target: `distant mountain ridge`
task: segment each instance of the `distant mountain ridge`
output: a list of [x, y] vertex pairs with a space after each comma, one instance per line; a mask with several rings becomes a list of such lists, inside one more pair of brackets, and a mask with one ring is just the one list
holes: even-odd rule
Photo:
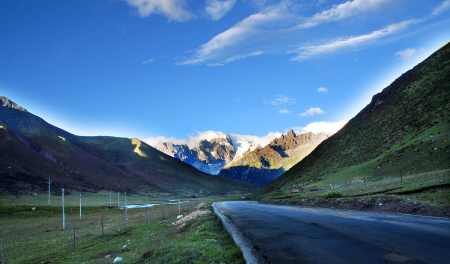
[[318, 145], [324, 140], [328, 138], [329, 134], [323, 133], [314, 134], [310, 132], [298, 135], [292, 130], [279, 138], [275, 139], [263, 148], [258, 148], [252, 151], [245, 152], [239, 160], [234, 161], [226, 166], [220, 171], [219, 175], [227, 178], [249, 182], [262, 186], [267, 185], [306, 156]]
[[266, 185], [307, 155], [321, 142], [328, 137], [328, 133], [322, 133], [314, 134], [310, 132], [298, 135], [298, 137], [292, 129], [279, 138], [275, 139], [267, 145], [263, 147], [256, 143], [247, 141], [233, 142], [229, 135], [208, 140], [202, 139], [196, 147], [191, 149], [185, 144], [178, 145], [170, 142], [159, 142], [156, 148], [166, 154], [181, 160], [191, 165], [204, 172], [212, 174], [217, 174], [226, 178], [253, 183], [262, 186]]
[[200, 196], [218, 194], [252, 192], [258, 188], [253, 185], [229, 180], [219, 176], [206, 174], [183, 162], [162, 153], [136, 138], [123, 138], [102, 136], [94, 137], [87, 137], [77, 136], [54, 126], [46, 122], [41, 118], [34, 115], [5, 97], [0, 97], [1, 102], [0, 109], [0, 192], [15, 194], [45, 191], [47, 187], [46, 180], [51, 178], [54, 183], [52, 189], [59, 192], [61, 187], [73, 190], [92, 191], [106, 190], [125, 191], [132, 193], [141, 190], [153, 192], [162, 192], [175, 194]]
[[237, 143], [233, 142], [229, 135], [225, 135], [225, 137], [218, 137], [210, 140], [202, 139], [197, 146], [191, 149], [185, 144], [178, 145], [171, 142], [159, 142], [156, 147], [159, 151], [183, 161], [191, 165], [204, 172], [215, 175], [219, 174], [220, 170], [235, 159], [240, 157], [239, 154], [251, 149], [256, 149], [259, 145], [251, 142], [241, 142]]

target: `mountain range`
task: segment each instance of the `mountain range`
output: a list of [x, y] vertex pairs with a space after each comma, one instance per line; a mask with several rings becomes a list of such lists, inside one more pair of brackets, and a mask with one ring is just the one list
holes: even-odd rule
[[224, 167], [218, 175], [228, 178], [253, 183], [261, 186], [265, 186], [271, 182], [305, 157], [318, 145], [330, 136], [325, 132], [314, 134], [310, 132], [298, 135], [292, 130], [279, 138], [275, 139], [263, 148], [257, 148], [252, 151], [246, 151], [241, 158]]
[[52, 189], [59, 193], [62, 188], [92, 192], [103, 190], [126, 191], [130, 193], [140, 191], [161, 192], [179, 195], [189, 195], [199, 196], [219, 194], [250, 192], [257, 190], [257, 186], [227, 179], [219, 176], [207, 174], [179, 160], [164, 154], [136, 138], [123, 138], [102, 136], [92, 137], [77, 136], [54, 126], [34, 115], [5, 97], [0, 97], [0, 174], [1, 186], [0, 191], [4, 193], [19, 194], [45, 191], [48, 187], [46, 181], [53, 180]]
[[259, 194], [265, 194], [283, 191], [288, 191], [291, 186], [313, 185], [324, 179], [342, 179], [356, 175], [369, 175], [373, 177], [382, 177], [386, 176], [416, 174], [428, 172], [445, 171], [450, 168], [450, 46], [449, 42], [425, 60], [398, 78], [391, 84], [373, 97], [370, 103], [353, 118], [338, 132], [323, 142], [305, 158], [261, 190]]
[[159, 151], [183, 161], [193, 166], [202, 171], [210, 174], [217, 175], [225, 164], [229, 163], [236, 157], [236, 150], [230, 137], [227, 134], [226, 137], [220, 137], [214, 138], [209, 141], [205, 139], [201, 140], [197, 146], [191, 149], [186, 145], [177, 145], [170, 142], [159, 142], [156, 147]]
[[315, 147], [329, 136], [325, 133], [319, 133], [315, 135], [311, 132], [299, 135], [295, 135], [294, 131], [290, 130], [279, 138], [275, 139], [267, 145], [263, 147], [256, 143], [248, 141], [233, 142], [229, 135], [222, 137], [214, 138], [209, 141], [205, 139], [201, 140], [197, 146], [191, 149], [185, 144], [179, 145], [168, 142], [159, 142], [156, 148], [166, 154], [181, 160], [207, 173], [216, 174], [231, 179], [248, 182], [262, 186], [265, 186], [311, 152]]

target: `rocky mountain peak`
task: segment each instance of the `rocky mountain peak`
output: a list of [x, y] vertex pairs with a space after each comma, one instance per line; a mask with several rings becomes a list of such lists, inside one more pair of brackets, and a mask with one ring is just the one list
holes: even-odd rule
[[295, 132], [291, 129], [291, 130], [288, 131], [286, 135], [287, 138], [295, 138], [296, 136]]
[[20, 111], [29, 112], [26, 109], [18, 105], [12, 101], [7, 98], [3, 96], [0, 96], [0, 101], [1, 99], [2, 105], [3, 107], [7, 107], [15, 109]]
[[232, 140], [227, 133], [226, 138], [226, 140], [231, 144], [233, 144]]

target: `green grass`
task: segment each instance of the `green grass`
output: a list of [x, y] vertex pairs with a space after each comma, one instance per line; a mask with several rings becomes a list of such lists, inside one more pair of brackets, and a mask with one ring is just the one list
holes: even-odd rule
[[328, 199], [329, 198], [339, 198], [343, 196], [341, 192], [339, 191], [331, 191], [327, 193], [324, 197]]
[[[79, 206], [66, 206], [66, 230], [62, 230], [62, 212], [59, 206], [37, 206], [35, 211], [31, 211], [32, 205], [1, 205], [0, 210], [0, 233], [3, 239], [7, 263], [39, 263], [49, 261], [53, 263], [112, 263], [115, 256], [121, 256], [128, 263], [245, 263], [241, 251], [234, 243], [212, 212], [211, 204], [207, 203], [201, 210], [206, 210], [207, 214], [190, 221], [182, 229], [172, 225], [178, 214], [178, 205], [164, 206], [164, 220], [159, 207], [148, 208], [149, 223], [145, 224], [145, 209], [128, 209], [129, 229], [125, 225], [124, 210], [94, 206], [83, 207], [83, 219], [79, 219]], [[184, 204], [181, 213], [185, 215], [195, 209]], [[104, 216], [104, 224], [105, 236], [101, 232], [101, 216], [102, 212]], [[72, 247], [74, 226], [76, 226], [76, 246]], [[120, 251], [124, 245], [128, 245], [131, 251]], [[212, 196], [211, 200], [219, 200]], [[104, 257], [111, 254], [109, 259]]]
[[[396, 196], [406, 191], [419, 191], [424, 188], [434, 186], [440, 186], [446, 184], [450, 184], [450, 170], [437, 171], [425, 173], [406, 175], [402, 177], [398, 175], [374, 177], [366, 174], [354, 175], [342, 175], [342, 177], [328, 178], [315, 182], [308, 182], [300, 186], [306, 191], [302, 193], [291, 193], [291, 188], [284, 188], [279, 191], [264, 195], [259, 197], [262, 201], [281, 200], [298, 200], [308, 198], [323, 198], [330, 192], [335, 191], [339, 191], [343, 197], [368, 196], [375, 195], [380, 196], [384, 195], [391, 196]], [[450, 206], [450, 195], [447, 189], [440, 189], [434, 192], [428, 191], [424, 193], [421, 192], [408, 195], [400, 195], [405, 198], [409, 197], [419, 201], [427, 202], [433, 205], [437, 205]], [[330, 183], [336, 188], [331, 189]]]

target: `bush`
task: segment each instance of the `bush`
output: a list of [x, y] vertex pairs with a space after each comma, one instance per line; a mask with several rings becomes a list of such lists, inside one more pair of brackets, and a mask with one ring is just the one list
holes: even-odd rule
[[332, 191], [328, 192], [325, 196], [325, 198], [339, 198], [343, 196], [341, 192], [339, 191]]

